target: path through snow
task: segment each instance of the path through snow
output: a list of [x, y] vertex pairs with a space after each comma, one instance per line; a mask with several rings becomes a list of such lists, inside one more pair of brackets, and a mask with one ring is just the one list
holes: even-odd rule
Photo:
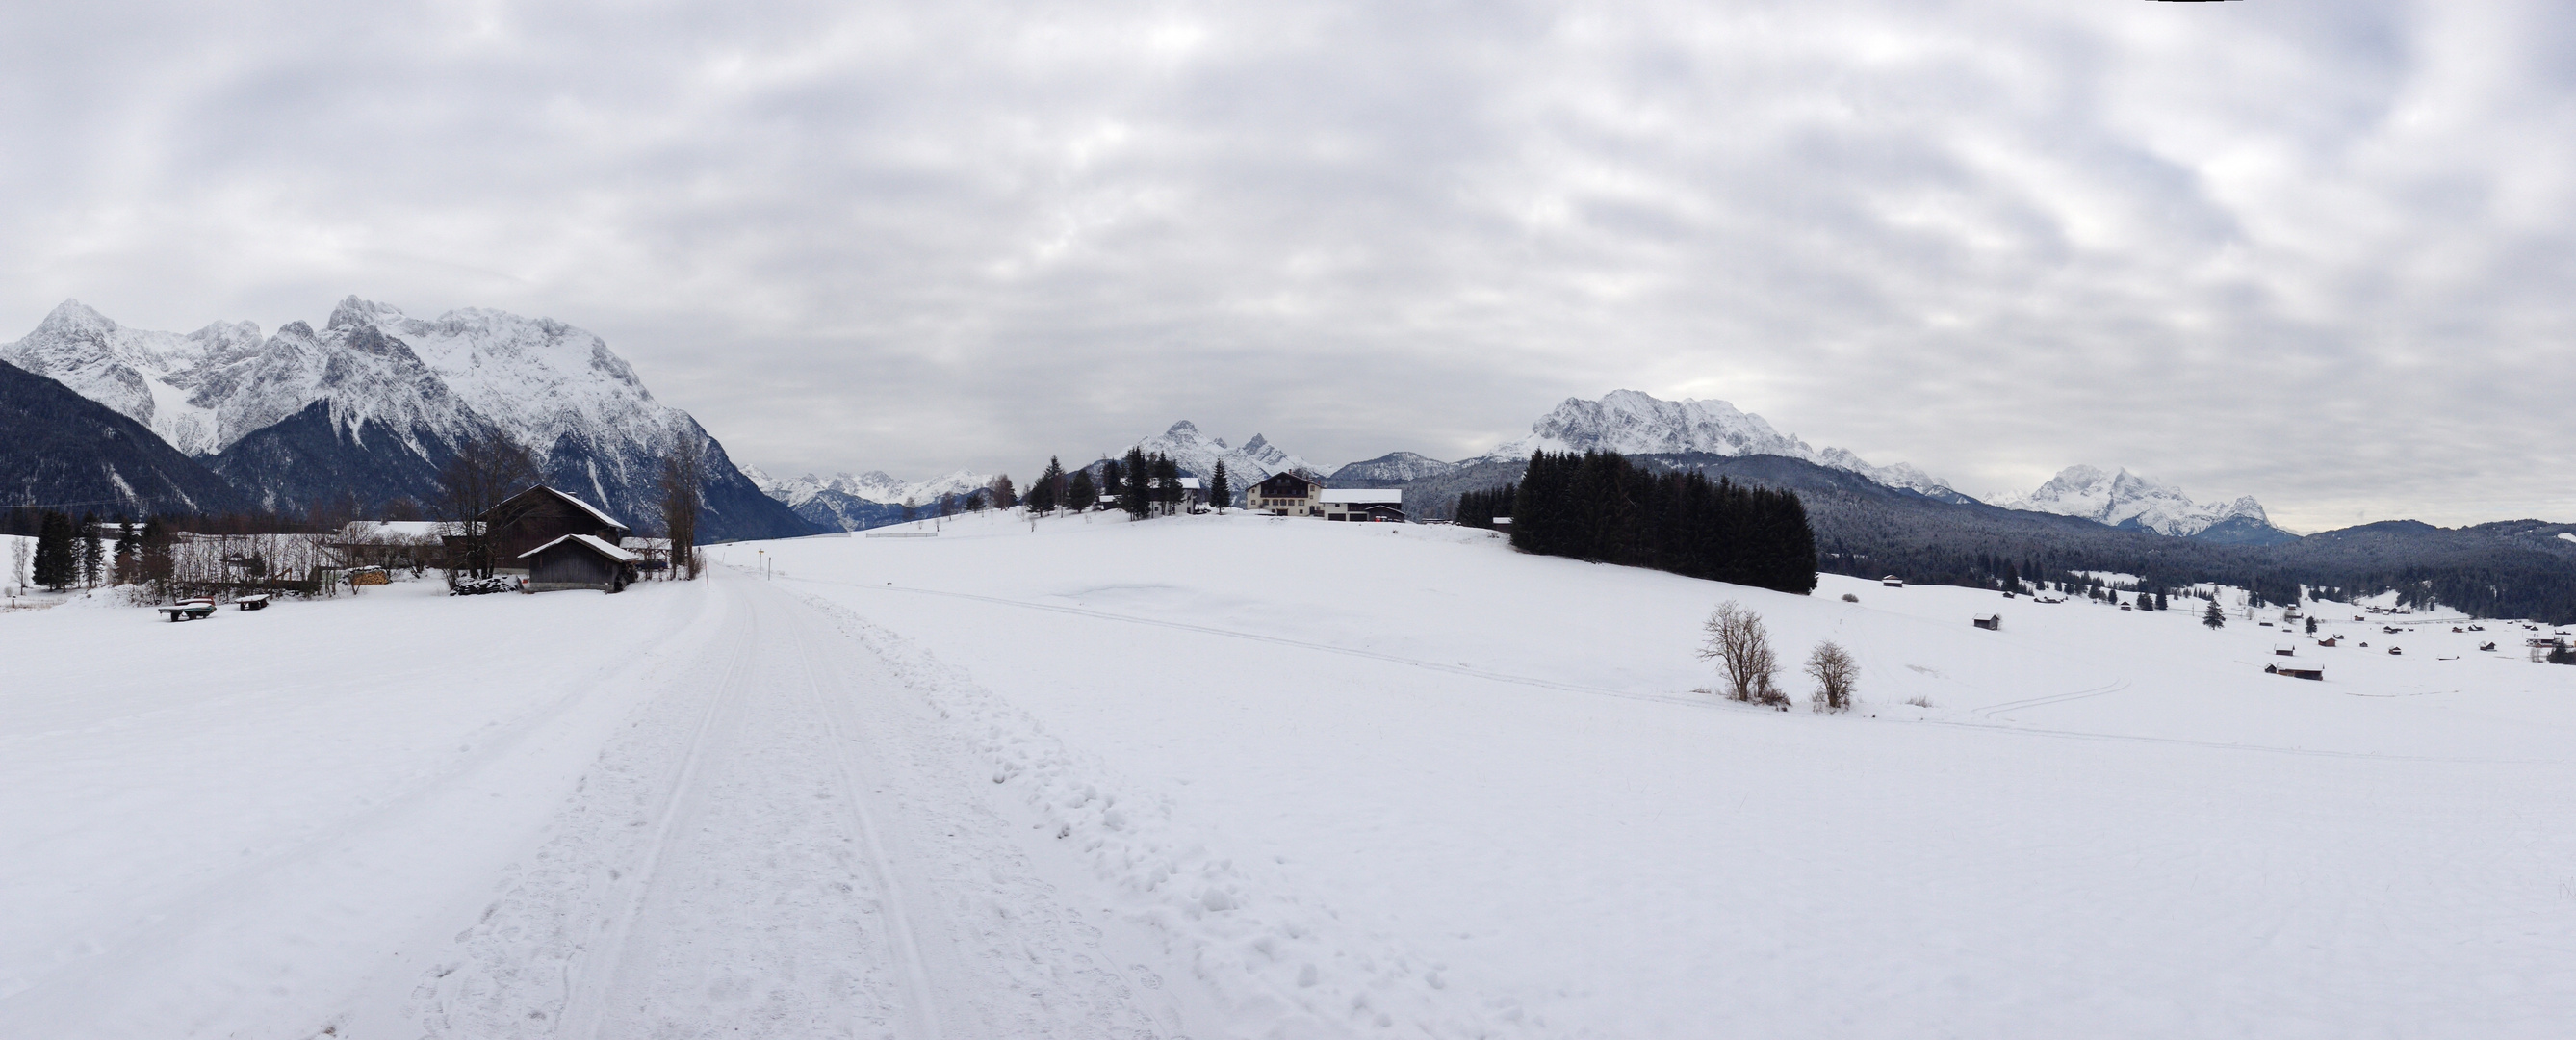
[[[995, 807], [988, 760], [835, 618], [754, 579], [722, 576], [710, 586], [639, 586], [638, 595], [451, 600], [400, 587], [369, 602], [307, 605], [182, 629], [225, 632], [209, 662], [219, 674], [185, 685], [146, 676], [92, 698], [45, 701], [54, 725], [0, 735], [25, 760], [147, 753], [113, 735], [143, 716], [203, 713], [206, 701], [249, 699], [307, 738], [372, 743], [383, 775], [341, 768], [339, 783], [387, 788], [326, 821], [295, 821], [309, 835], [233, 869], [181, 838], [161, 850], [176, 874], [206, 876], [113, 895], [81, 883], [83, 845], [107, 846], [174, 821], [117, 814], [139, 786], [182, 781], [186, 770], [113, 777], [65, 793], [87, 805], [8, 803], [0, 825], [15, 835], [66, 838], [0, 871], [0, 893], [51, 888], [59, 942], [0, 963], [0, 1036], [552, 1037], [741, 1036], [935, 1038], [1182, 1035], [1196, 997], [1164, 984], [1160, 939], [1070, 896], [1066, 853]], [[338, 713], [259, 686], [260, 643], [330, 638], [334, 627], [440, 614], [486, 621], [507, 611], [535, 620], [620, 624], [598, 671], [560, 683], [523, 682], [547, 671], [539, 641], [492, 630], [478, 675], [524, 677], [517, 697], [461, 690], [453, 710], [519, 713], [435, 768], [446, 739], [400, 728], [439, 726], [434, 708], [357, 703]], [[137, 611], [61, 610], [54, 635], [133, 643], [162, 638], [164, 629], [133, 629]], [[201, 776], [259, 778], [257, 741], [190, 748]], [[291, 808], [249, 790], [251, 816]], [[322, 775], [273, 777], [279, 788]]]

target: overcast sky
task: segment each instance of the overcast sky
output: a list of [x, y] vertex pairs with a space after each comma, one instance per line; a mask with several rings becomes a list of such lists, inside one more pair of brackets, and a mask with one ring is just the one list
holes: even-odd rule
[[317, 322], [351, 292], [426, 315], [468, 305], [547, 315], [602, 333], [662, 399], [698, 415], [738, 460], [782, 470], [1035, 471], [1049, 453], [1089, 457], [1185, 417], [1236, 443], [1256, 433], [1325, 466], [1401, 449], [1456, 459], [1515, 436], [1561, 399], [1623, 389], [1727, 400], [1813, 442], [1921, 466], [1972, 493], [2029, 488], [2069, 463], [2127, 466], [2210, 500], [2250, 493], [2302, 531], [2407, 515], [2444, 523], [2576, 513], [2576, 7], [2563, 1], [2075, 0], [1518, 3], [528, 4], [463, 0], [421, 4], [9, 4], [0, 14], [0, 340], [74, 296], [130, 326], [188, 331], [216, 319]]

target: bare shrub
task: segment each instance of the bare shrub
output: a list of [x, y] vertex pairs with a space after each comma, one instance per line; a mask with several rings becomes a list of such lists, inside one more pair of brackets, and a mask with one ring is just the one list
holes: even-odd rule
[[1812, 698], [1812, 704], [1817, 712], [1841, 712], [1851, 709], [1858, 670], [1857, 664], [1850, 654], [1834, 642], [1828, 641], [1818, 645], [1811, 654], [1802, 670], [1817, 682], [1817, 689]]
[[1699, 659], [1716, 661], [1726, 686], [1724, 695], [1740, 702], [1785, 706], [1788, 698], [1776, 688], [1777, 659], [1768, 641], [1767, 631], [1758, 614], [1731, 600], [1719, 604], [1703, 625], [1708, 638], [1698, 653]]
[[1846, 593], [1841, 596], [1842, 601], [1846, 602], [1855, 603], [1859, 602], [1857, 595], [1852, 593]]
[[1935, 706], [1927, 695], [1920, 694], [1908, 699], [1904, 703], [1910, 706], [1925, 708], [1931, 708]]

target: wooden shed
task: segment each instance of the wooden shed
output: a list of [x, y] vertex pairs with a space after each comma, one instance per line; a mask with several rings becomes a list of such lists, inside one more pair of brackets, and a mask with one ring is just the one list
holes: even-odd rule
[[580, 589], [596, 589], [610, 593], [621, 592], [636, 576], [636, 555], [595, 537], [579, 534], [569, 534], [519, 555], [529, 572], [526, 591], [535, 592]]
[[568, 535], [581, 535], [596, 539], [613, 549], [632, 532], [629, 527], [575, 496], [541, 485], [527, 489], [492, 507], [476, 519], [483, 522], [495, 563], [522, 559], [539, 546], [549, 545]]

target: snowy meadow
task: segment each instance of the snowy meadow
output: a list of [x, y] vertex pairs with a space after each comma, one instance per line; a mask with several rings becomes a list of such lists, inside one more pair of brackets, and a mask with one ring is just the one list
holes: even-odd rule
[[[2576, 1015], [2575, 670], [2530, 662], [2520, 627], [2317, 603], [2328, 648], [2264, 610], [2206, 629], [2196, 599], [2158, 613], [1831, 577], [1805, 597], [1514, 552], [1483, 530], [1251, 517], [1025, 519], [984, 513], [859, 535], [717, 546], [711, 582], [642, 584], [629, 593], [446, 598], [429, 582], [174, 625], [101, 596], [0, 615], [0, 905], [0, 1036], [625, 1036], [728, 1028], [756, 1035], [1293, 1037], [2554, 1036]], [[1699, 626], [1726, 599], [1759, 613], [1782, 660], [1788, 712], [1719, 700]], [[1827, 639], [1859, 662], [1858, 708], [1818, 715], [1794, 666]], [[2265, 674], [2293, 661], [2322, 683]]]

